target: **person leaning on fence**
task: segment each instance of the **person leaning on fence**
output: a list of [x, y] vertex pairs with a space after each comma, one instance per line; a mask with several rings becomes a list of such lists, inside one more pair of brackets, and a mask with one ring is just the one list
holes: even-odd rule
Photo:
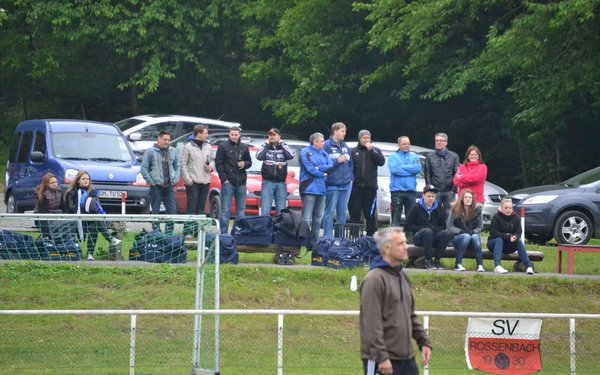
[[[423, 190], [423, 197], [410, 210], [407, 215], [405, 227], [406, 232], [414, 232], [414, 241], [415, 245], [424, 247], [425, 263], [425, 268], [434, 270], [443, 269], [440, 261], [443, 256], [451, 238], [450, 234], [446, 229], [446, 216], [444, 211], [438, 207], [438, 202], [434, 199], [438, 189], [432, 185], [426, 185]], [[434, 255], [432, 249], [435, 245], [435, 253]], [[432, 259], [435, 254], [435, 260]]]
[[373, 146], [371, 142], [371, 133], [367, 130], [361, 130], [358, 135], [358, 143], [351, 153], [354, 181], [353, 179], [352, 190], [348, 207], [351, 222], [357, 223], [361, 223], [361, 212], [365, 219], [366, 223], [367, 235], [372, 236], [377, 229], [377, 216], [376, 203], [378, 184], [378, 167], [385, 165], [385, 157], [379, 148]]
[[333, 167], [333, 163], [326, 153], [323, 149], [324, 143], [324, 135], [320, 133], [313, 133], [309, 139], [310, 145], [300, 151], [300, 193], [302, 204], [302, 217], [308, 223], [310, 230], [310, 235], [309, 248], [312, 248], [318, 239], [325, 208], [326, 185], [325, 180], [327, 176], [327, 171]]
[[424, 176], [426, 185], [435, 185], [439, 190], [436, 195], [436, 199], [442, 208], [448, 213], [452, 207], [452, 203], [455, 199], [455, 187], [453, 181], [454, 176], [458, 169], [460, 162], [458, 155], [447, 148], [448, 142], [448, 137], [446, 133], [437, 133], [434, 138], [435, 142], [435, 150], [427, 154], [425, 161]]
[[462, 260], [465, 253], [469, 248], [475, 254], [478, 272], [484, 272], [482, 250], [480, 233], [483, 229], [483, 221], [482, 206], [476, 203], [474, 193], [469, 189], [464, 189], [461, 193], [450, 213], [447, 220], [446, 227], [449, 233], [454, 236], [451, 242], [456, 251], [455, 271], [466, 271], [462, 264]]
[[406, 136], [401, 136], [398, 139], [399, 150], [388, 157], [388, 167], [390, 171], [391, 212], [392, 226], [400, 226], [403, 207], [405, 216], [415, 204], [417, 198], [416, 191], [416, 180], [417, 176], [421, 171], [421, 166], [418, 155], [410, 151], [410, 139]]
[[411, 284], [401, 265], [408, 261], [408, 247], [405, 234], [397, 226], [380, 229], [374, 236], [381, 256], [374, 259], [370, 270], [360, 285], [360, 349], [365, 375], [418, 375], [419, 371], [416, 362], [411, 338], [415, 340], [421, 352], [423, 367], [429, 363], [432, 353], [430, 340], [415, 312], [415, 302]]
[[520, 239], [522, 231], [520, 220], [520, 216], [514, 212], [512, 200], [509, 198], [503, 198], [497, 213], [492, 216], [490, 227], [490, 234], [487, 244], [489, 250], [493, 252], [494, 256], [494, 272], [503, 274], [509, 272], [501, 266], [502, 254], [510, 254], [517, 251], [521, 262], [526, 266], [526, 273], [531, 275], [534, 273], [533, 266], [528, 257], [527, 252], [523, 243]]
[[275, 128], [271, 128], [267, 133], [268, 138], [256, 155], [257, 160], [263, 161], [261, 168], [262, 183], [261, 188], [261, 215], [270, 215], [271, 208], [273, 200], [275, 201], [275, 213], [278, 214], [286, 206], [287, 196], [287, 187], [286, 183], [287, 173], [287, 160], [293, 159], [296, 156], [294, 150], [281, 141], [281, 135], [279, 129]]
[[[58, 213], [63, 213], [64, 203], [62, 195], [62, 191], [58, 183], [57, 177], [51, 173], [46, 173], [42, 178], [40, 185], [36, 189], [36, 199], [34, 213], [43, 213], [47, 214]], [[51, 235], [49, 228], [48, 221], [44, 220], [36, 220], [36, 224], [39, 228], [43, 238], [51, 239]]]
[[[65, 193], [65, 205], [69, 213], [78, 214], [105, 214], [105, 211], [101, 207], [97, 191], [93, 188], [89, 174], [85, 171], [79, 171]], [[112, 245], [117, 245], [121, 243], [121, 240], [111, 235], [108, 230], [106, 222], [102, 220], [81, 221], [80, 234], [80, 238], [82, 242], [87, 233], [87, 260], [94, 261], [93, 255], [99, 233]]]

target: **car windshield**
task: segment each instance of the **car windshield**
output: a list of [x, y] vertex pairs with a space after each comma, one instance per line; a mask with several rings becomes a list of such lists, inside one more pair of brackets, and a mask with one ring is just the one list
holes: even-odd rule
[[562, 182], [561, 184], [568, 187], [576, 187], [589, 184], [596, 182], [600, 180], [600, 166], [595, 168], [587, 171]]
[[62, 133], [52, 133], [51, 137], [54, 153], [57, 158], [76, 160], [113, 161], [132, 162], [132, 156], [125, 140], [118, 134], [80, 133]]
[[120, 130], [124, 132], [125, 131], [135, 126], [144, 122], [143, 120], [132, 118], [123, 120], [120, 121], [115, 123], [116, 126], [120, 128]]

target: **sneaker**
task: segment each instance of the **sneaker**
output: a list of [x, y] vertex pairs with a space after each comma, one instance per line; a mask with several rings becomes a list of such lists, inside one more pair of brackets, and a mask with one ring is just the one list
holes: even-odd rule
[[483, 266], [484, 265], [478, 265], [477, 270], [477, 272], [485, 272], [485, 270]]
[[122, 240], [119, 239], [115, 237], [112, 237], [111, 242], [110, 240], [111, 245], [116, 246], [120, 244], [121, 244]]
[[461, 264], [457, 264], [454, 269], [455, 271], [462, 272], [467, 270], [461, 265]]
[[494, 272], [502, 274], [508, 273], [509, 272], [500, 265], [495, 267]]
[[439, 260], [435, 260], [434, 263], [435, 269], [440, 270], [444, 269], [443, 268], [441, 265], [440, 261]]
[[531, 267], [527, 267], [526, 272], [526, 274], [531, 275], [535, 274], [534, 273], [533, 268]]
[[87, 256], [87, 260], [89, 261], [93, 261], [95, 260], [92, 254], [93, 253], [88, 253]]
[[425, 268], [428, 269], [434, 270], [437, 269], [434, 264], [432, 260], [426, 260], [425, 263]]

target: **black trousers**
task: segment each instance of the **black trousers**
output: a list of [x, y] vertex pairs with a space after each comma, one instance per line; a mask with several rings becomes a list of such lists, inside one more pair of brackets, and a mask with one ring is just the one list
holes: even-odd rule
[[[393, 375], [419, 375], [419, 371], [416, 363], [415, 356], [407, 360], [391, 360], [392, 363]], [[377, 370], [377, 365], [374, 361], [368, 360], [363, 360], [363, 367], [366, 375], [376, 375], [380, 373]]]
[[350, 222], [359, 223], [361, 222], [361, 214], [365, 217], [367, 234], [368, 236], [372, 236], [377, 229], [377, 216], [376, 201], [377, 189], [365, 189], [354, 187], [353, 186], [348, 206]]

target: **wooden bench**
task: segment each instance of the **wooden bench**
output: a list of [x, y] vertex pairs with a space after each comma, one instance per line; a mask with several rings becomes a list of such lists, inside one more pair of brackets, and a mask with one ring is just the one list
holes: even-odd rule
[[572, 275], [574, 272], [574, 254], [577, 253], [587, 252], [591, 253], [596, 252], [600, 252], [600, 246], [590, 245], [579, 245], [559, 244], [557, 247], [557, 273], [562, 273], [562, 256], [563, 252], [567, 252], [567, 274]]

